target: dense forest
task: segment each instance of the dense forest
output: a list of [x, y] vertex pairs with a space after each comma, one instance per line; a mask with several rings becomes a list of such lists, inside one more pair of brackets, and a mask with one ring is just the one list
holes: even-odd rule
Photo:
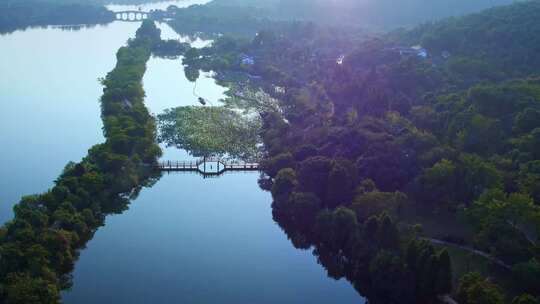
[[[409, 0], [398, 4], [390, 0], [342, 1], [296, 1], [216, 0], [209, 5], [167, 9], [170, 25], [179, 33], [222, 33], [209, 48], [196, 49], [177, 41], [161, 41], [159, 29], [150, 21], [144, 21], [135, 38], [117, 52], [117, 66], [101, 81], [104, 87], [100, 105], [106, 142], [92, 147], [81, 163], [69, 163], [50, 190], [43, 194], [25, 197], [14, 207], [15, 218], [0, 229], [0, 303], [58, 303], [61, 291], [71, 286], [70, 275], [78, 254], [109, 214], [122, 212], [143, 186], [153, 183], [158, 175], [152, 170], [160, 154], [155, 121], [145, 108], [142, 81], [149, 56], [182, 56], [187, 78], [196, 81], [200, 70], [216, 72], [216, 79], [231, 88], [230, 95], [247, 96], [243, 93], [264, 90], [280, 107], [260, 107], [260, 120], [252, 123], [233, 110], [185, 107], [173, 109], [160, 116], [163, 141], [204, 155], [210, 153], [193, 146], [207, 146], [224, 154], [227, 146], [257, 146], [258, 135], [263, 143], [261, 187], [272, 193], [272, 215], [297, 249], [311, 250], [331, 278], [348, 280], [371, 303], [435, 303], [439, 302], [535, 304], [540, 302], [540, 82], [539, 0], [523, 1], [476, 12], [485, 8], [514, 1], [445, 1]], [[106, 22], [115, 16], [100, 6], [101, 0], [83, 5], [74, 0], [51, 0], [46, 3], [10, 1], [0, 4], [0, 32], [33, 25]], [[196, 125], [203, 117], [223, 117], [237, 124]], [[377, 36], [357, 28], [385, 29], [426, 22]], [[208, 143], [209, 133], [226, 132], [232, 140]], [[433, 22], [432, 18], [474, 13]]]
[[69, 163], [55, 182], [55, 186], [44, 194], [23, 197], [14, 208], [15, 218], [0, 229], [0, 303], [48, 304], [60, 302], [60, 291], [69, 287], [71, 283], [71, 273], [80, 250], [88, 242], [99, 227], [103, 225], [106, 215], [122, 212], [143, 186], [150, 184], [159, 176], [152, 169], [162, 152], [156, 142], [156, 129], [154, 119], [148, 112], [143, 102], [145, 94], [142, 85], [142, 80], [152, 48], [160, 41], [160, 32], [151, 21], [145, 21], [136, 34], [136, 38], [129, 40], [128, 45], [118, 50], [116, 67], [102, 81], [104, 88], [100, 103], [106, 141], [89, 149], [87, 156], [80, 163]]
[[221, 37], [212, 47], [187, 52], [184, 62], [190, 69], [215, 70], [220, 80], [241, 72], [250, 76], [244, 85], [261, 87], [281, 101], [281, 111], [262, 112], [263, 127], [261, 133], [267, 154], [263, 165], [269, 179], [261, 179], [261, 185], [272, 191], [274, 217], [297, 248], [314, 248], [315, 255], [331, 277], [346, 278], [373, 303], [431, 303], [448, 294], [461, 303], [538, 303], [540, 279], [540, 81], [538, 77], [539, 43], [535, 33], [540, 12], [540, 1], [527, 1], [484, 11], [480, 13], [423, 25], [377, 37], [338, 31], [315, 25], [297, 23], [276, 31], [262, 31], [252, 40]]
[[211, 34], [228, 33], [229, 35], [233, 34], [237, 36], [254, 36], [260, 28], [276, 28], [281, 22], [271, 20], [265, 17], [266, 11], [262, 9], [242, 6], [240, 7], [228, 6], [195, 5], [185, 9], [170, 6], [167, 10], [169, 14], [175, 16], [168, 23], [176, 32], [189, 35], [198, 33]]

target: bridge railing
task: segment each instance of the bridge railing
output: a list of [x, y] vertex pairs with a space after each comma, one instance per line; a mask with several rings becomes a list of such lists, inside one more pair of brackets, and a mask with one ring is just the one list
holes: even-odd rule
[[254, 170], [259, 169], [260, 165], [256, 162], [243, 162], [225, 161], [221, 159], [217, 158], [204, 158], [199, 160], [187, 161], [172, 161], [168, 160], [159, 162], [157, 165], [158, 169], [166, 170], [181, 169], [187, 169], [203, 171], [211, 171], [209, 170], [205, 170], [209, 168], [208, 167], [212, 168], [214, 164], [217, 164], [217, 168], [219, 171], [228, 170]]

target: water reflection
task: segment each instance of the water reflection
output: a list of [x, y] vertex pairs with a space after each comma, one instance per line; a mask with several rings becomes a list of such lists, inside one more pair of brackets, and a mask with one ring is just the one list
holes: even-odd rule
[[270, 195], [256, 187], [258, 173], [227, 174], [217, 179], [203, 179], [196, 175], [176, 174], [165, 175], [152, 189], [144, 189], [123, 215], [108, 217], [106, 226], [100, 229], [81, 256], [75, 270], [73, 290], [62, 297], [65, 303], [241, 303], [362, 303], [358, 295], [346, 280], [336, 281], [327, 277], [323, 268], [316, 264], [311, 252], [295, 249], [271, 218]]
[[[192, 93], [196, 85], [188, 80], [183, 72], [182, 59], [171, 59], [152, 57], [147, 64], [147, 71], [143, 80], [145, 89], [147, 96], [145, 102], [147, 106], [154, 115], [162, 114], [166, 109], [181, 106], [198, 105], [197, 96]], [[217, 106], [219, 100], [224, 97], [225, 88], [217, 85], [214, 79], [207, 73], [201, 76], [197, 81], [197, 91], [209, 99], [215, 101]], [[174, 148], [167, 148], [163, 143], [161, 146], [164, 153], [162, 159], [173, 160], [189, 160], [193, 158], [188, 152]]]
[[[64, 303], [171, 303], [179, 301], [189, 303], [326, 303], [330, 302], [357, 303], [359, 298], [353, 288], [345, 280], [335, 281], [326, 277], [323, 269], [314, 263], [312, 253], [294, 249], [270, 216], [270, 195], [257, 187], [258, 173], [225, 175], [219, 179], [205, 180], [196, 175], [175, 174], [165, 175], [151, 188], [143, 189], [124, 214], [107, 217], [106, 226], [99, 229], [76, 265], [73, 290], [64, 294]], [[2, 109], [0, 123], [0, 144], [3, 148], [0, 160], [0, 222], [11, 218], [10, 208], [24, 194], [39, 192], [49, 188], [68, 160], [79, 160], [93, 144], [103, 141], [98, 100], [102, 92], [97, 78], [103, 76], [115, 66], [115, 52], [134, 34], [139, 24], [115, 22], [107, 26], [60, 29], [48, 28], [27, 30], [0, 37], [1, 50], [0, 63], [0, 105]], [[143, 84], [148, 96], [146, 102], [152, 112], [158, 113], [169, 107], [197, 103], [192, 84], [186, 79], [179, 59], [151, 58]], [[219, 100], [225, 90], [208, 77], [198, 79], [198, 93], [208, 99]], [[165, 31], [174, 40], [173, 33]]]
[[51, 186], [68, 161], [78, 161], [87, 154], [87, 150], [92, 146], [103, 141], [101, 127], [100, 110], [98, 101], [102, 93], [102, 88], [97, 79], [107, 74], [116, 64], [116, 52], [135, 32], [139, 25], [134, 23], [115, 22], [108, 25], [82, 29], [77, 31], [42, 28], [16, 32], [10, 35], [0, 36], [0, 118], [0, 144], [2, 148], [0, 162], [0, 222], [3, 223], [12, 217], [12, 206], [24, 195], [42, 192]]
[[181, 8], [183, 7], [187, 7], [192, 5], [203, 4], [210, 2], [210, 0], [174, 0], [172, 1], [164, 1], [151, 3], [147, 3], [138, 5], [130, 5], [112, 4], [106, 5], [106, 8], [114, 12], [121, 11], [134, 11], [139, 10], [147, 12], [151, 10], [166, 10], [170, 5], [174, 5]]
[[7, 28], [3, 28], [0, 32], [0, 36], [15, 34], [18, 32], [23, 32], [28, 30], [51, 29], [55, 29], [69, 31], [78, 31], [84, 29], [92, 29], [98, 27], [106, 27], [110, 23], [104, 23], [100, 24], [84, 24], [62, 25], [31, 25], [20, 27]]
[[[202, 179], [199, 175], [182, 173], [165, 174], [152, 188], [144, 189], [125, 213], [107, 218], [106, 226], [101, 228], [82, 253], [74, 273], [73, 290], [64, 294], [63, 299], [65, 303], [264, 303], [298, 303], [302, 302], [321, 303], [335, 302], [344, 303], [358, 303], [359, 296], [346, 280], [336, 281], [327, 277], [308, 251], [300, 251], [291, 246], [286, 237], [272, 220], [269, 193], [257, 187], [258, 173], [227, 173], [215, 179]], [[154, 113], [162, 113], [166, 108], [198, 104], [193, 88], [194, 84], [185, 77], [180, 59], [167, 59], [154, 57], [149, 60], [144, 80], [147, 107]], [[197, 93], [211, 100], [220, 100], [224, 95], [225, 88], [218, 86], [208, 73], [197, 80]], [[164, 159], [188, 159], [188, 152], [176, 149], [165, 149]], [[167, 37], [167, 27], [161, 27]]]

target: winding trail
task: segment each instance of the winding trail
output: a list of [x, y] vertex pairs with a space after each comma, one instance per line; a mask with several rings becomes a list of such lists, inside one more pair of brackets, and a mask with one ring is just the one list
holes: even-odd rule
[[441, 302], [441, 303], [450, 304], [460, 304], [449, 295], [447, 293], [446, 295], [442, 295], [438, 297]]
[[493, 256], [488, 253], [475, 249], [469, 246], [465, 246], [445, 241], [431, 238], [423, 238], [421, 239], [426, 240], [434, 244], [448, 246], [456, 248], [481, 256], [498, 265], [506, 269], [507, 270], [511, 270], [511, 266], [505, 263], [499, 259]]

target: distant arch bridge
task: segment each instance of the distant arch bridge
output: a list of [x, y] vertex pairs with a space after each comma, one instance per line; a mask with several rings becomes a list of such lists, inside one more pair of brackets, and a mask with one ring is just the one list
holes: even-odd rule
[[115, 12], [115, 17], [117, 21], [132, 22], [139, 22], [150, 18], [150, 14], [149, 12], [139, 11], [118, 11], [120, 12]]

